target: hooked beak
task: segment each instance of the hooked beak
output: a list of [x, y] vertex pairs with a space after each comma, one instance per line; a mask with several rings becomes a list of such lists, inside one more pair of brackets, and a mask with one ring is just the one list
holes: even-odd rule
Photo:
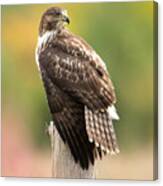
[[69, 24], [70, 22], [70, 20], [66, 10], [62, 12], [63, 17], [63, 21]]
[[70, 22], [69, 17], [65, 17], [65, 15], [63, 21], [68, 23], [69, 25]]

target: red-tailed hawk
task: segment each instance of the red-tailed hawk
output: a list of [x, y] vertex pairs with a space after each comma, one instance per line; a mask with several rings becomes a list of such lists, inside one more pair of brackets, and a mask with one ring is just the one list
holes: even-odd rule
[[36, 50], [36, 59], [44, 85], [50, 110], [51, 112], [54, 123], [62, 139], [69, 147], [75, 161], [79, 163], [83, 169], [88, 169], [90, 163], [94, 164], [95, 158], [100, 157], [108, 153], [113, 154], [119, 153], [119, 151], [112, 121], [114, 119], [119, 119], [114, 106], [116, 99], [114, 88], [106, 68], [105, 64], [96, 52], [80, 37], [73, 34], [65, 28], [65, 23], [69, 23], [69, 19], [66, 10], [56, 7], [51, 7], [42, 16], [39, 28], [39, 33], [38, 44]]

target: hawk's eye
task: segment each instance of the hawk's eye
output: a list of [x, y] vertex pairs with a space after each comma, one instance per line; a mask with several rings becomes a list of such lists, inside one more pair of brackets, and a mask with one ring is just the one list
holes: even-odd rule
[[58, 17], [61, 13], [60, 12], [56, 12], [56, 14]]

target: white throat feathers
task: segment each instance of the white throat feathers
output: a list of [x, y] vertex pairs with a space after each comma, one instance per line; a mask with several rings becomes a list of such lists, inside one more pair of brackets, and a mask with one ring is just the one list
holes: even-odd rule
[[50, 41], [54, 39], [56, 35], [56, 31], [46, 31], [43, 35], [38, 37], [38, 42], [37, 46], [38, 50], [42, 50]]
[[39, 65], [39, 57], [38, 57], [41, 51], [44, 50], [48, 43], [50, 43], [54, 38], [55, 40], [56, 32], [57, 31], [48, 31], [46, 32], [41, 36], [38, 37], [37, 48], [36, 46], [35, 57], [36, 63], [38, 67], [39, 71], [40, 70]]

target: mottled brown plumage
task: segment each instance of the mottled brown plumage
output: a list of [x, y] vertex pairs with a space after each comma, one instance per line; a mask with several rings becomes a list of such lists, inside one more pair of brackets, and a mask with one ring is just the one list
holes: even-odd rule
[[53, 119], [55, 125], [62, 139], [69, 147], [73, 156], [75, 161], [80, 163], [80, 164], [83, 169], [88, 168], [90, 162], [94, 165], [94, 159], [98, 156], [102, 157], [105, 153], [118, 153], [119, 151], [115, 134], [112, 122], [112, 119], [118, 119], [114, 106], [116, 99], [114, 89], [105, 65], [101, 58], [96, 53], [82, 38], [73, 34], [65, 28], [65, 22], [69, 22], [66, 12], [60, 8], [53, 7], [47, 10], [43, 15], [40, 23], [38, 44], [36, 52], [36, 59], [38, 63], [45, 89], [49, 106]]

